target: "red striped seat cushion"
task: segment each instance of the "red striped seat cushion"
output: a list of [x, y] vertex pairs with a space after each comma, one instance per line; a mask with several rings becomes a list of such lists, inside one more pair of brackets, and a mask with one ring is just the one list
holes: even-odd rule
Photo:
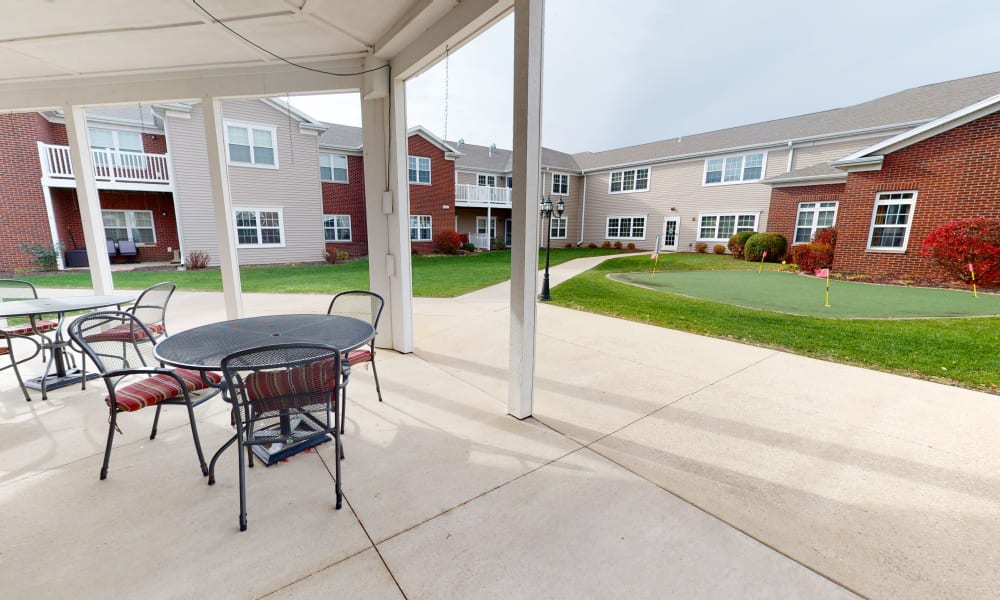
[[[101, 332], [96, 333], [86, 336], [85, 340], [89, 342], [110, 341], [140, 341], [146, 339], [146, 335], [142, 328], [137, 326], [133, 327], [132, 323], [122, 323], [122, 324]], [[155, 336], [162, 334], [165, 330], [163, 322], [146, 325], [151, 333]]]
[[30, 322], [19, 325], [3, 328], [3, 332], [14, 335], [32, 335], [36, 330], [39, 332], [45, 332], [55, 330], [58, 326], [58, 322], [49, 320], [38, 320], [35, 324], [35, 329], [33, 329]]
[[349, 352], [347, 357], [349, 364], [354, 364], [366, 362], [372, 360], [372, 352], [368, 349], [360, 349]]
[[[183, 391], [175, 378], [161, 374], [157, 374], [130, 384], [115, 391], [116, 403], [119, 411], [131, 412], [183, 395]], [[199, 371], [178, 368], [171, 371], [180, 377], [189, 392], [200, 390], [208, 387]], [[214, 384], [218, 384], [221, 380], [221, 375], [213, 372], [205, 372], [206, 378]], [[110, 406], [111, 399], [109, 394], [104, 400]]]
[[252, 402], [256, 413], [275, 411], [299, 405], [320, 402], [321, 398], [311, 399], [300, 397], [309, 394], [323, 394], [336, 388], [336, 375], [333, 371], [336, 359], [330, 358], [297, 368], [255, 372], [247, 376], [244, 380], [247, 398]]

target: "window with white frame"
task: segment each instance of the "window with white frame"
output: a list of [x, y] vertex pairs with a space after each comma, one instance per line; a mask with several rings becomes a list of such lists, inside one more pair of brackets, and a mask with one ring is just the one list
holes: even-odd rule
[[564, 239], [567, 237], [568, 219], [567, 217], [560, 217], [552, 216], [550, 222], [550, 235], [552, 239]]
[[95, 165], [99, 167], [111, 165], [122, 167], [141, 169], [145, 169], [145, 160], [143, 154], [143, 142], [140, 134], [135, 132], [90, 128], [88, 132]]
[[486, 236], [490, 239], [494, 239], [496, 236], [496, 217], [491, 217], [489, 224], [489, 231], [487, 231], [487, 218], [484, 216], [476, 216], [476, 233], [481, 236]]
[[324, 238], [326, 242], [347, 242], [351, 241], [351, 219], [350, 215], [331, 215], [327, 214], [323, 216], [324, 232]]
[[506, 176], [506, 187], [508, 188], [512, 188], [513, 186], [513, 180], [512, 176]]
[[704, 184], [708, 185], [757, 181], [763, 177], [766, 154], [762, 152], [733, 156], [707, 159], [705, 163]]
[[484, 187], [496, 187], [496, 183], [497, 183], [495, 175], [479, 174], [477, 176], [477, 186]]
[[152, 211], [144, 210], [133, 211], [129, 210], [102, 210], [102, 217], [106, 239], [117, 241], [124, 240], [132, 240], [137, 246], [156, 245], [156, 237]]
[[232, 165], [253, 166], [267, 168], [277, 168], [278, 164], [277, 155], [275, 148], [276, 134], [276, 128], [270, 126], [233, 123], [226, 122], [225, 127], [225, 132], [228, 163]]
[[621, 193], [641, 191], [648, 191], [649, 187], [649, 168], [637, 168], [610, 172], [610, 176], [609, 193]]
[[704, 214], [700, 215], [699, 231], [698, 240], [727, 240], [737, 232], [746, 231], [756, 231], [757, 223], [757, 213], [726, 213], [724, 214]]
[[321, 180], [327, 182], [348, 183], [348, 159], [346, 155], [333, 154], [327, 153], [320, 153], [320, 160]]
[[432, 237], [432, 223], [431, 216], [427, 215], [410, 215], [410, 237], [411, 241], [430, 241]]
[[430, 184], [431, 180], [431, 163], [430, 158], [415, 156], [408, 156], [408, 181], [411, 183]]
[[238, 246], [284, 246], [282, 210], [271, 208], [239, 208], [234, 211], [237, 239]]
[[793, 243], [806, 243], [810, 242], [818, 229], [832, 227], [835, 223], [838, 202], [832, 201], [821, 201], [819, 202], [804, 202], [799, 204], [798, 209], [794, 239]]
[[908, 239], [916, 197], [916, 192], [886, 192], [877, 194], [869, 239], [868, 250], [906, 251]]
[[568, 194], [568, 183], [569, 179], [567, 174], [563, 174], [553, 173], [552, 178], [551, 193], [554, 195], [562, 195], [564, 196]]
[[611, 216], [607, 218], [606, 235], [606, 239], [644, 239], [645, 235], [645, 228], [646, 216]]

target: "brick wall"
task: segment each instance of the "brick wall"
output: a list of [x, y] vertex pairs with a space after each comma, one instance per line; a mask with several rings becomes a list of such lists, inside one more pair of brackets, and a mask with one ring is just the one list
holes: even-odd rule
[[364, 256], [368, 253], [363, 158], [359, 156], [348, 156], [348, 183], [322, 182], [323, 214], [350, 215], [351, 221], [352, 242], [326, 243], [326, 250], [331, 253], [339, 250], [346, 251], [352, 256]]
[[771, 194], [768, 216], [768, 230], [780, 234], [786, 238], [791, 246], [794, 236], [799, 203], [806, 202], [839, 201], [846, 184], [825, 184], [823, 185], [774, 188]]
[[[454, 192], [455, 188], [455, 162], [444, 159], [444, 151], [419, 135], [411, 135], [408, 140], [408, 155], [427, 157], [431, 159], [431, 185], [409, 184], [410, 215], [430, 215], [432, 223], [432, 240], [425, 242], [411, 242], [413, 248], [422, 255], [434, 251], [433, 238], [442, 232], [455, 230]], [[448, 205], [447, 209], [441, 208]]]
[[[935, 277], [942, 274], [921, 254], [922, 242], [932, 229], [949, 221], [979, 217], [1000, 218], [1000, 113], [995, 113], [887, 155], [880, 171], [850, 173], [842, 195], [837, 218], [838, 236], [834, 269], [849, 273], [867, 273], [882, 277]], [[876, 194], [890, 191], [917, 191], [907, 249], [902, 253], [873, 252], [866, 250]]]
[[37, 141], [43, 138], [39, 128], [45, 121], [36, 113], [15, 113], [0, 116], [0, 203], [0, 271], [12, 272], [16, 269], [33, 267], [30, 256], [20, 251], [19, 246], [21, 242], [40, 243], [52, 242], [40, 179], [41, 171], [37, 146]]

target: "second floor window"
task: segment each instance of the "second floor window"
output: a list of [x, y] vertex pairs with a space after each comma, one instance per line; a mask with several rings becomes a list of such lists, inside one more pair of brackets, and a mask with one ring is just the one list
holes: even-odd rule
[[564, 174], [552, 174], [552, 180], [551, 193], [554, 195], [568, 195], [568, 175]]
[[347, 156], [335, 154], [321, 153], [320, 160], [321, 180], [329, 182], [348, 183], [348, 161]]
[[735, 183], [760, 180], [763, 176], [765, 153], [754, 153], [752, 154], [707, 159], [705, 165], [704, 185], [710, 185], [724, 183]]
[[102, 210], [102, 217], [106, 239], [115, 241], [126, 240], [131, 240], [138, 246], [156, 244], [156, 238], [152, 211], [144, 210], [133, 211], [121, 210]]
[[477, 186], [484, 187], [496, 187], [496, 175], [490, 175], [478, 174], [477, 177]]
[[411, 183], [416, 183], [429, 184], [431, 181], [431, 162], [429, 158], [416, 156], [408, 156], [408, 181]]
[[90, 128], [88, 131], [95, 164], [97, 167], [111, 165], [143, 169], [145, 166], [142, 154], [143, 150], [143, 143], [140, 133], [103, 129]]
[[245, 125], [227, 123], [225, 128], [227, 153], [229, 164], [246, 165], [273, 168], [277, 167], [277, 158], [275, 148], [276, 129], [272, 127]]
[[610, 193], [619, 193], [639, 191], [648, 191], [649, 187], [649, 168], [641, 168], [637, 169], [631, 169], [612, 172], [610, 178], [610, 185], [609, 189]]
[[236, 209], [235, 214], [235, 221], [237, 237], [238, 246], [283, 246], [283, 236], [282, 213], [281, 209]]

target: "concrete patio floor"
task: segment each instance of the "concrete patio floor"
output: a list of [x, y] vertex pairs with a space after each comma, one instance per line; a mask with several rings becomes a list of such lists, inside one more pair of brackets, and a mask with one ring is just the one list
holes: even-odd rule
[[[98, 481], [107, 419], [101, 383], [53, 391], [48, 401], [24, 402], [9, 371], [0, 380], [0, 587], [5, 597], [114, 597], [609, 598], [688, 598], [991, 597], [1000, 586], [997, 564], [1000, 533], [1000, 405], [994, 396], [549, 306], [540, 305], [535, 417], [521, 422], [505, 415], [508, 345], [506, 285], [500, 285], [456, 299], [415, 299], [416, 352], [408, 356], [382, 350], [378, 358], [385, 403], [378, 403], [370, 371], [360, 366], [351, 380], [343, 470], [345, 506], [335, 511], [331, 444], [273, 467], [248, 471], [248, 532], [238, 532], [237, 472], [232, 450], [219, 462], [217, 484], [209, 488], [199, 472], [183, 409], [166, 408], [156, 441], [147, 438], [152, 410], [124, 416], [106, 481]], [[171, 331], [223, 319], [221, 294], [177, 292], [167, 317]], [[328, 296], [246, 294], [247, 314], [325, 311]], [[231, 435], [226, 405], [218, 399], [197, 409], [202, 443], [212, 450]], [[575, 261], [552, 270], [555, 283], [593, 263]]]

